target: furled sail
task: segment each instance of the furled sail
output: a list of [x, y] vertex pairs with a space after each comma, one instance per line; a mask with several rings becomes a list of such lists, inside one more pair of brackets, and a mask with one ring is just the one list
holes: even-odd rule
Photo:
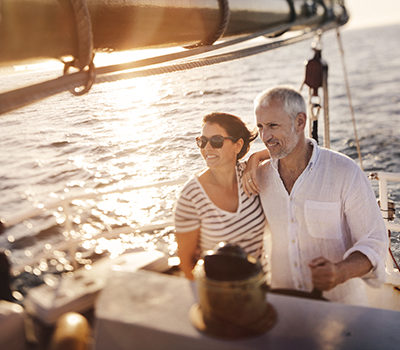
[[[0, 64], [20, 60], [38, 58], [58, 58], [64, 56], [78, 56], [79, 44], [83, 43], [79, 36], [82, 26], [89, 25], [92, 37], [91, 44], [96, 51], [118, 50], [179, 45], [184, 46], [209, 45], [222, 36], [230, 36], [260, 31], [287, 23], [292, 23], [294, 27], [313, 27], [327, 20], [335, 20], [343, 24], [348, 20], [343, 1], [337, 0], [215, 0], [56, 0], [0, 0]], [[88, 14], [85, 18], [83, 8], [86, 8]]]

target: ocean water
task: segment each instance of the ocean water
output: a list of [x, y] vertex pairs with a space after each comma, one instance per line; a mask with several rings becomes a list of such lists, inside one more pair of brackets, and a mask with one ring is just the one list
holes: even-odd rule
[[[238, 115], [251, 125], [255, 125], [251, 101], [260, 91], [278, 84], [290, 85], [299, 88], [304, 79], [304, 61], [312, 56], [311, 39], [297, 44], [236, 61], [181, 72], [94, 85], [89, 94], [77, 98], [65, 92], [18, 110], [0, 116], [0, 194], [0, 217], [6, 219], [63, 196], [118, 187], [135, 186], [187, 177], [203, 168], [204, 164], [193, 139], [200, 133], [202, 116], [213, 111], [222, 111]], [[341, 31], [364, 167], [366, 171], [382, 170], [400, 173], [400, 25]], [[77, 209], [73, 222], [91, 238], [105, 227], [153, 223], [169, 217], [176, 197], [167, 191], [135, 193], [130, 192], [111, 199], [111, 203], [100, 202], [80, 203], [90, 211], [87, 215]], [[353, 128], [335, 31], [322, 36], [322, 55], [329, 66], [329, 96], [331, 128], [331, 148], [357, 159]], [[37, 221], [27, 221], [8, 230], [0, 236], [0, 246], [11, 251], [14, 261], [20, 263], [42, 250], [46, 242], [55, 242], [63, 239], [63, 234], [55, 228], [55, 222], [61, 221], [58, 211]], [[0, 75], [0, 91], [60, 76], [61, 67], [50, 69], [40, 65], [27, 70], [5, 71]], [[400, 184], [389, 187], [391, 198], [400, 204]], [[400, 238], [395, 232], [391, 242], [396, 255], [400, 257]], [[263, 145], [258, 139], [251, 150], [261, 149]], [[104, 227], [97, 218], [107, 222]], [[165, 244], [174, 245], [168, 238]]]

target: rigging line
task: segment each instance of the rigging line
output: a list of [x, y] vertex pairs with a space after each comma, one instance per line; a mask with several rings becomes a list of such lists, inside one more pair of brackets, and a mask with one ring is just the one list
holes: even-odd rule
[[[2, 114], [38, 101], [64, 91], [74, 88], [86, 80], [86, 72], [76, 72], [50, 80], [6, 92], [0, 94], [0, 114]], [[189, 57], [212, 51], [247, 41], [260, 36], [272, 34], [283, 30], [287, 30], [294, 26], [302, 22], [295, 22], [282, 25], [252, 34], [223, 42], [212, 46], [195, 48], [191, 50], [153, 57], [136, 61], [97, 68], [95, 70], [96, 75], [99, 75], [122, 70], [137, 68], [166, 62]]]
[[314, 32], [303, 32], [300, 34], [291, 38], [277, 41], [231, 52], [212, 56], [198, 59], [192, 61], [164, 66], [136, 71], [105, 75], [97, 78], [98, 83], [110, 82], [125, 79], [129, 79], [139, 77], [169, 73], [191, 69], [225, 62], [246, 57], [270, 50], [296, 43], [307, 39], [313, 36]]
[[[53, 95], [70, 89], [75, 87], [82, 83], [86, 78], [86, 72], [76, 72], [47, 81], [40, 83], [17, 89], [0, 94], [0, 114], [19, 108]], [[267, 35], [283, 29], [289, 29], [301, 21], [297, 22], [281, 25], [271, 29], [235, 39], [215, 45], [211, 47], [200, 47], [189, 51], [185, 51], [132, 62], [127, 64], [123, 64], [97, 68], [95, 73], [98, 75], [110, 71], [121, 69], [133, 69], [132, 63], [137, 67], [169, 61], [192, 56], [211, 51], [252, 39], [263, 35]], [[336, 27], [341, 24], [334, 22], [328, 22], [316, 28], [309, 29], [310, 33], [319, 30], [328, 30]], [[127, 79], [126, 74], [115, 74], [112, 80], [109, 76], [106, 80], [98, 77], [95, 83], [107, 81], [115, 81], [117, 76], [121, 76], [119, 79]], [[192, 68], [200, 67], [206, 64], [192, 65]], [[172, 72], [164, 68], [163, 73]], [[190, 69], [188, 65], [187, 68], [180, 68], [175, 70]], [[161, 74], [156, 70], [154, 74]], [[149, 68], [148, 72], [153, 71]], [[145, 76], [142, 74], [136, 76]]]
[[179, 64], [175, 64], [131, 72], [127, 72], [116, 74], [112, 74], [101, 76], [96, 79], [98, 83], [110, 82], [124, 79], [128, 79], [168, 73], [191, 69], [225, 62], [246, 57], [266, 51], [292, 44], [305, 40], [315, 35], [315, 31], [326, 31], [337, 27], [338, 24], [334, 22], [328, 22], [317, 28], [303, 30], [297, 35], [288, 39], [284, 39], [270, 43], [259, 45], [218, 55], [210, 56]]
[[362, 159], [361, 151], [360, 148], [360, 144], [357, 131], [356, 120], [353, 106], [351, 93], [348, 79], [348, 75], [345, 61], [344, 56], [344, 51], [341, 37], [340, 33], [339, 28], [336, 28], [336, 33], [341, 59], [342, 66], [344, 77], [346, 89], [346, 92], [349, 103], [350, 112], [352, 120], [354, 135], [356, 143], [356, 147], [360, 163], [360, 167], [363, 171], [364, 169]]
[[203, 46], [184, 51], [148, 58], [125, 63], [96, 68], [96, 74], [98, 75], [124, 70], [143, 67], [145, 66], [163, 63], [174, 60], [186, 58], [206, 53], [244, 42], [262, 36], [270, 35], [291, 29], [292, 27], [305, 24], [311, 19], [309, 18], [306, 20], [302, 20], [295, 22], [285, 24], [272, 28], [247, 35], [241, 36], [237, 38], [229, 40], [210, 46]]

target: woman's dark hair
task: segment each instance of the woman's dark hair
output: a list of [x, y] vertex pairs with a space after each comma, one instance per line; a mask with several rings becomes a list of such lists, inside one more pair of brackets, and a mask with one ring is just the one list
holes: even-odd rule
[[223, 128], [224, 128], [228, 135], [234, 138], [235, 142], [241, 138], [244, 142], [242, 148], [237, 156], [237, 160], [241, 159], [246, 155], [249, 150], [251, 142], [256, 138], [258, 134], [257, 130], [251, 131], [240, 118], [234, 115], [226, 113], [214, 112], [207, 115], [203, 118], [203, 123], [217, 124]]

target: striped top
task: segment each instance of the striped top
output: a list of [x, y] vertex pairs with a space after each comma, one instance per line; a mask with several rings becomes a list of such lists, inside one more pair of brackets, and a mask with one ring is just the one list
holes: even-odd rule
[[175, 226], [177, 234], [182, 234], [200, 228], [200, 246], [201, 252], [215, 248], [218, 243], [222, 241], [238, 245], [244, 249], [247, 253], [252, 255], [257, 258], [261, 257], [265, 217], [260, 202], [259, 196], [255, 196], [247, 197], [243, 190], [241, 182], [241, 178], [245, 167], [243, 163], [239, 163], [236, 168], [239, 198], [239, 204], [236, 212], [229, 212], [221, 209], [214, 204], [210, 199], [200, 183], [197, 176], [189, 180], [184, 187], [176, 204], [175, 211]]

